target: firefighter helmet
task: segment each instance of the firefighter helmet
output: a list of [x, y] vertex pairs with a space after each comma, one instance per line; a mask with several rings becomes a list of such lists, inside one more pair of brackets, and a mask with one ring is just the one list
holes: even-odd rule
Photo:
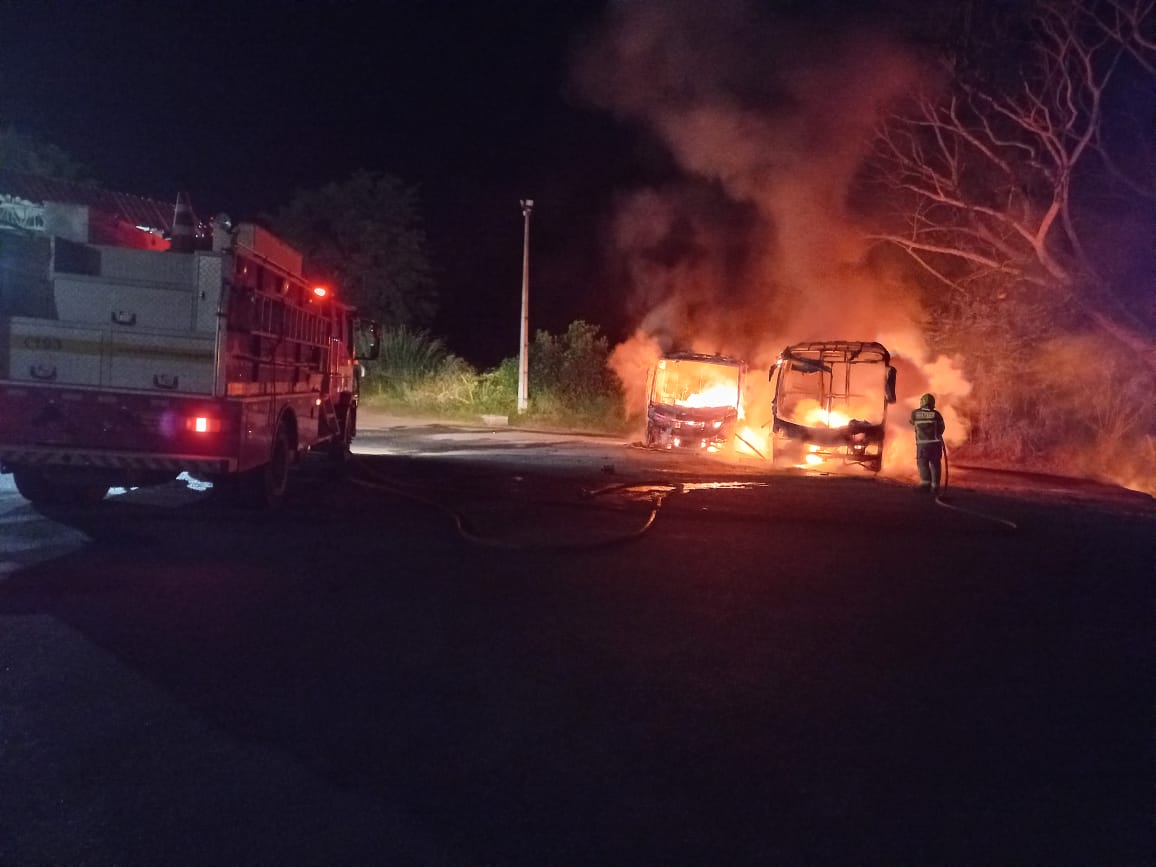
[[920, 408], [933, 409], [935, 408], [935, 398], [933, 394], [925, 393], [920, 397]]

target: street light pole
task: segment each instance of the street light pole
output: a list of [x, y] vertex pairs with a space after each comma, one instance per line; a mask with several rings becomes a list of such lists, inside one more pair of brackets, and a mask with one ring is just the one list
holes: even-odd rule
[[525, 412], [528, 406], [529, 321], [528, 309], [529, 295], [529, 243], [530, 217], [535, 202], [531, 199], [521, 199], [520, 203], [524, 219], [522, 286], [519, 372], [517, 410], [520, 415]]

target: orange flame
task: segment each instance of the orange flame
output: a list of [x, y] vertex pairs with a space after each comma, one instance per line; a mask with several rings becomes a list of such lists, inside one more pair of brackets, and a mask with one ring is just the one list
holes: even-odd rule
[[675, 404], [694, 408], [737, 407], [737, 393], [735, 385], [720, 383], [709, 387], [699, 392], [689, 395], [685, 398], [674, 400]]

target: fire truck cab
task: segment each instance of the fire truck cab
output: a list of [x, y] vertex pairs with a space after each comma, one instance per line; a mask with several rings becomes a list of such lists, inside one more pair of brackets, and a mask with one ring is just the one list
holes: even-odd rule
[[212, 247], [181, 252], [100, 245], [58, 236], [4, 231], [0, 240], [0, 472], [13, 473], [18, 490], [31, 502], [49, 505], [100, 501], [111, 487], [160, 483], [185, 472], [211, 480], [257, 504], [274, 505], [285, 495], [289, 467], [307, 450], [321, 450], [342, 461], [355, 434], [361, 361], [377, 357], [378, 326], [304, 277], [302, 255], [259, 226], [244, 223], [214, 232]]

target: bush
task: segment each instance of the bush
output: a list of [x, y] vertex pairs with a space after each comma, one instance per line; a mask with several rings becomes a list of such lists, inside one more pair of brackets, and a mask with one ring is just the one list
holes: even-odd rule
[[617, 376], [608, 365], [610, 350], [606, 336], [600, 335], [598, 326], [579, 320], [571, 323], [564, 335], [554, 336], [545, 331], [537, 331], [530, 351], [529, 390], [529, 408], [532, 416], [554, 422], [619, 429], [625, 422], [625, 406], [622, 386]]
[[480, 410], [487, 413], [511, 415], [516, 412], [519, 361], [515, 358], [506, 358], [497, 367], [480, 375], [478, 401]]
[[1150, 398], [1156, 386], [1152, 372], [1144, 362], [1112, 342], [1094, 335], [1070, 335], [1031, 342], [1011, 341], [973, 351], [968, 372], [976, 386], [961, 408], [971, 424], [969, 441], [959, 452], [959, 457], [1095, 477], [1156, 494], [1156, 477], [1151, 464], [1156, 432], [1156, 410]]
[[382, 329], [381, 348], [377, 361], [367, 364], [367, 392], [392, 399], [402, 397], [416, 382], [457, 369], [466, 363], [451, 354], [442, 340], [432, 337], [426, 330], [412, 330], [403, 326]]
[[478, 377], [472, 366], [455, 356], [449, 356], [435, 369], [424, 375], [400, 381], [396, 393], [406, 403], [416, 408], [444, 411], [466, 411], [471, 409], [476, 401], [478, 389]]
[[[418, 414], [465, 418], [485, 414], [514, 415], [517, 410], [519, 358], [506, 358], [494, 369], [480, 373], [445, 347], [444, 343], [425, 332], [398, 327], [384, 331], [379, 359], [368, 367], [365, 395], [372, 402]], [[625, 426], [624, 400], [618, 377], [608, 368], [609, 343], [596, 326], [576, 320], [563, 335], [555, 336], [539, 330], [530, 349], [529, 407], [521, 422], [617, 430]]]

